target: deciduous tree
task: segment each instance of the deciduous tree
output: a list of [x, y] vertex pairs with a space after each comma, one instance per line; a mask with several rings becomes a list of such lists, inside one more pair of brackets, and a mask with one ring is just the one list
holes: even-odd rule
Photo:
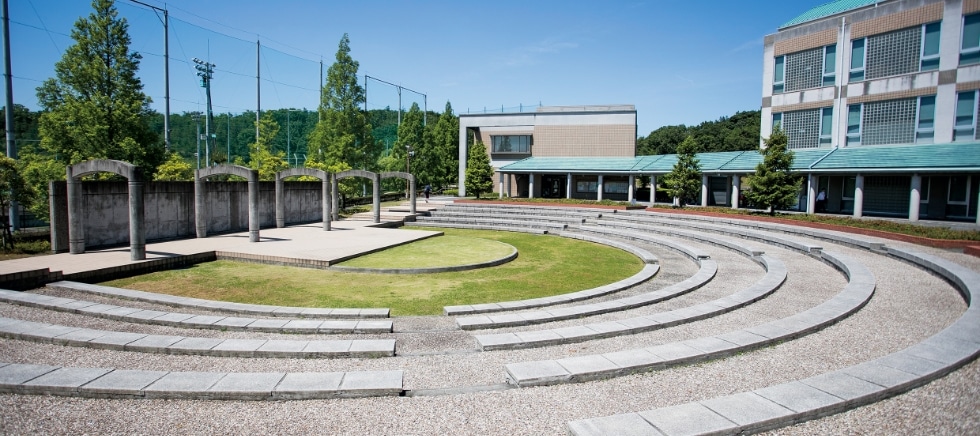
[[267, 112], [256, 122], [258, 126], [259, 136], [257, 141], [249, 145], [250, 155], [248, 167], [258, 170], [259, 174], [259, 179], [267, 181], [275, 180], [275, 174], [289, 167], [285, 159], [285, 152], [281, 151], [275, 152], [272, 151], [272, 144], [279, 132], [280, 128], [279, 124], [275, 121], [271, 113]]
[[11, 230], [9, 218], [6, 216], [9, 212], [11, 204], [14, 200], [22, 203], [29, 199], [26, 193], [26, 186], [17, 168], [16, 162], [11, 158], [4, 156], [0, 156], [0, 211], [0, 215], [3, 215], [2, 224], [0, 224], [0, 248], [5, 250], [14, 248], [13, 236]]

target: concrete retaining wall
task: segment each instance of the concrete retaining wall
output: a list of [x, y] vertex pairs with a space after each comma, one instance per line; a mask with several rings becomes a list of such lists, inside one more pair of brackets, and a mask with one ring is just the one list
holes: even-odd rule
[[[85, 247], [111, 246], [129, 243], [128, 183], [124, 181], [82, 182], [84, 221]], [[144, 189], [145, 227], [147, 241], [194, 237], [196, 233], [194, 218], [194, 182], [147, 182]], [[208, 209], [208, 234], [225, 232], [248, 230], [248, 193], [247, 182], [207, 182], [206, 202]], [[286, 224], [322, 221], [321, 194], [322, 182], [295, 182], [287, 181], [284, 186]], [[275, 227], [275, 183], [269, 181], [259, 183], [259, 214], [261, 227]], [[52, 216], [52, 250], [58, 252], [67, 251], [67, 220]], [[55, 194], [52, 198], [52, 208], [67, 209], [67, 197]], [[65, 181], [52, 183], [56, 193], [64, 193]]]

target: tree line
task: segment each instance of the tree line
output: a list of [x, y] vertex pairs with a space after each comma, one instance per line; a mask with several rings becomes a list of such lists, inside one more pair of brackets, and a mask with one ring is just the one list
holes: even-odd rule
[[649, 155], [672, 154], [678, 153], [678, 148], [686, 138], [691, 137], [698, 152], [746, 151], [758, 149], [760, 144], [760, 129], [761, 111], [740, 111], [729, 117], [722, 117], [715, 121], [705, 121], [696, 126], [674, 125], [660, 127], [644, 137], [637, 138], [637, 155]]
[[[458, 119], [448, 101], [442, 113], [424, 113], [414, 104], [397, 125], [397, 112], [389, 108], [364, 111], [365, 93], [357, 78], [359, 63], [351, 57], [348, 34], [343, 34], [322, 90], [318, 109], [280, 109], [263, 111], [257, 121], [255, 111], [238, 114], [214, 114], [210, 149], [203, 140], [198, 156], [199, 134], [205, 131], [204, 115], [186, 112], [170, 116], [171, 147], [167, 151], [163, 139], [164, 115], [150, 109], [150, 101], [137, 74], [142, 55], [131, 50], [127, 19], [119, 17], [113, 0], [92, 0], [93, 13], [76, 21], [71, 36], [74, 42], [55, 65], [55, 76], [44, 81], [36, 90], [40, 109], [37, 113], [17, 104], [14, 109], [18, 153], [15, 176], [23, 179], [25, 197], [19, 198], [37, 217], [47, 218], [47, 181], [65, 179], [65, 166], [93, 159], [113, 159], [133, 163], [150, 180], [192, 180], [193, 168], [229, 162], [259, 170], [260, 179], [271, 180], [276, 172], [292, 166], [304, 166], [334, 172], [357, 168], [372, 171], [405, 170], [408, 164], [422, 186], [428, 184], [438, 188], [454, 183], [458, 175]], [[347, 196], [359, 191], [357, 181], [345, 180], [340, 189]], [[93, 178], [113, 178], [106, 174], [96, 174]], [[391, 188], [398, 188], [398, 182], [388, 182]]]

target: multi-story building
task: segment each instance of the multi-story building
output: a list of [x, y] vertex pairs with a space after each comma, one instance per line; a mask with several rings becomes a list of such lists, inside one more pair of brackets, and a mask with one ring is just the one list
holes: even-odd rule
[[[827, 211], [852, 213], [856, 210], [879, 214], [942, 219], [966, 219], [977, 216], [978, 170], [956, 165], [957, 160], [968, 161], [977, 154], [980, 77], [980, 0], [837, 0], [808, 10], [765, 37], [761, 136], [768, 137], [775, 125], [786, 131], [790, 150], [874, 148], [874, 153], [864, 152], [861, 158], [889, 161], [889, 167], [844, 158], [841, 167], [823, 170], [818, 163], [810, 172], [809, 195], [825, 191]], [[863, 198], [863, 204], [855, 204], [855, 198]], [[912, 149], [891, 149], [915, 145]]]

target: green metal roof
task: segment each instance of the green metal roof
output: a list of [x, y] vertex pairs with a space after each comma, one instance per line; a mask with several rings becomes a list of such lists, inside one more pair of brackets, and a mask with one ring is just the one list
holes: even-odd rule
[[[863, 146], [840, 148], [825, 148], [794, 150], [794, 170], [800, 172], [883, 172], [896, 171], [919, 172], [955, 171], [959, 170], [980, 171], [980, 142], [963, 143], [881, 146]], [[677, 161], [677, 154], [627, 157], [531, 157], [502, 167], [501, 171], [509, 173], [605, 173], [662, 174], [670, 172]], [[702, 172], [749, 173], [762, 161], [762, 156], [757, 150], [732, 152], [700, 153], [696, 155], [701, 167]]]
[[815, 20], [843, 12], [882, 2], [882, 0], [837, 0], [814, 7], [779, 27], [781, 29]]

